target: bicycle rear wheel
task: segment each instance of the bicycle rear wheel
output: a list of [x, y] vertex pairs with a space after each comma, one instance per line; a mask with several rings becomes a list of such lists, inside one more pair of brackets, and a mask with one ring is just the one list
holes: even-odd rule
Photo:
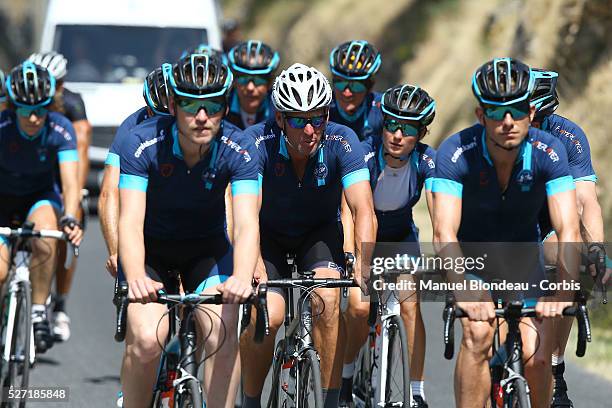
[[[31, 294], [30, 283], [26, 281], [22, 281], [17, 283], [16, 291], [10, 294], [11, 298], [10, 302], [14, 302], [14, 320], [12, 333], [7, 333], [11, 338], [10, 355], [5, 372], [6, 374], [2, 381], [3, 387], [7, 388], [24, 389], [28, 387], [29, 379], [31, 336], [32, 332], [31, 313]], [[26, 401], [16, 401], [7, 404], [7, 406], [25, 408]]]
[[300, 407], [304, 407], [323, 408], [323, 403], [320, 366], [317, 353], [314, 350], [310, 349], [305, 351], [300, 362], [298, 364], [298, 399]]
[[411, 397], [410, 393], [409, 360], [407, 337], [403, 321], [400, 316], [396, 315], [389, 318], [388, 329], [388, 348], [386, 374], [385, 393], [385, 400], [386, 406], [391, 406], [410, 407]]
[[372, 408], [372, 403], [373, 392], [372, 385], [372, 371], [374, 358], [373, 354], [374, 350], [375, 335], [370, 334], [365, 343], [360, 350], [355, 365], [355, 371], [353, 379], [353, 398], [356, 408]]

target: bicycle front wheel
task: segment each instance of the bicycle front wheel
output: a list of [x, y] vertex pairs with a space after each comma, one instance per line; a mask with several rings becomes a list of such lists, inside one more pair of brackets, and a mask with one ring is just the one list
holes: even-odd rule
[[505, 404], [504, 403], [505, 408], [531, 408], [530, 398], [528, 388], [527, 381], [523, 378], [518, 378], [513, 381], [510, 392], [506, 399]]
[[353, 398], [356, 408], [372, 408], [372, 399], [374, 395], [372, 387], [372, 372], [374, 357], [374, 346], [376, 339], [375, 334], [370, 334], [366, 342], [361, 348], [359, 352], [358, 357], [355, 363], [355, 371], [353, 379]]
[[200, 383], [197, 379], [189, 379], [182, 384], [182, 388], [181, 392], [175, 392], [175, 408], [200, 408], [203, 406], [202, 399], [202, 393]]
[[410, 394], [409, 361], [408, 345], [406, 332], [403, 321], [400, 316], [396, 315], [389, 318], [388, 325], [388, 348], [385, 387], [385, 400], [386, 406], [391, 406], [410, 407], [411, 398]]
[[[14, 302], [14, 309], [9, 306], [9, 310], [13, 310], [12, 315], [7, 318], [13, 319], [13, 326], [12, 333], [7, 333], [7, 341], [9, 335], [11, 340], [9, 360], [6, 375], [2, 382], [4, 388], [27, 389], [29, 381], [30, 356], [32, 328], [31, 317], [31, 294], [30, 283], [26, 281], [22, 281], [17, 284], [17, 290], [11, 294], [11, 302]], [[25, 401], [16, 401], [6, 406], [14, 406], [25, 407]]]
[[317, 353], [313, 350], [309, 348], [303, 355], [298, 367], [298, 407], [301, 408], [309, 407], [316, 408], [323, 408], [323, 403], [320, 366]]

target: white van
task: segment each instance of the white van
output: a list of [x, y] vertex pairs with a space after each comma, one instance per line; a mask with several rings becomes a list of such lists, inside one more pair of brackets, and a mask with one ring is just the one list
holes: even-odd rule
[[118, 125], [130, 114], [144, 105], [142, 94], [143, 79], [149, 72], [162, 63], [176, 61], [183, 50], [194, 47], [202, 42], [221, 50], [221, 13], [217, 0], [182, 0], [173, 2], [162, 0], [116, 0], [94, 1], [72, 0], [50, 0], [48, 8], [41, 41], [41, 52], [54, 50], [63, 54], [68, 60], [68, 71], [65, 80], [67, 88], [82, 95], [86, 106], [88, 117], [94, 129], [90, 156], [92, 169], [88, 186], [96, 191], [104, 160]]

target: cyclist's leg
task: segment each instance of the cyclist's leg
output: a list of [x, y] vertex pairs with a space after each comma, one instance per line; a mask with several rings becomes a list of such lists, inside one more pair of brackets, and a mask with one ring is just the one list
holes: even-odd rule
[[544, 407], [550, 405], [552, 384], [551, 357], [553, 340], [551, 334], [551, 330], [553, 326], [553, 319], [543, 319], [539, 321], [535, 319], [528, 318], [524, 318], [519, 326], [523, 348], [523, 360], [525, 363], [525, 376], [527, 379], [530, 390], [532, 406], [537, 407]]
[[[344, 355], [344, 343], [340, 336], [340, 289], [317, 289], [313, 298], [313, 319], [314, 323], [313, 338], [320, 357], [321, 379], [325, 402], [325, 406], [337, 406], [341, 382], [342, 366]], [[340, 278], [340, 273], [339, 269], [344, 267], [343, 237], [340, 224], [334, 223], [316, 230], [309, 234], [302, 244], [297, 254], [298, 268], [302, 270], [314, 270], [316, 278]]]
[[[401, 311], [401, 316], [405, 326], [407, 334], [408, 349], [410, 364], [410, 377], [411, 383], [424, 381], [424, 368], [426, 345], [426, 335], [420, 307], [420, 300], [418, 295], [418, 291], [400, 291]], [[407, 281], [412, 281], [418, 284], [418, 278], [414, 275], [402, 275], [401, 279]]]
[[490, 376], [488, 362], [489, 358], [489, 351], [491, 347], [494, 332], [492, 324], [488, 322], [474, 321], [465, 318], [461, 320], [463, 331], [462, 339], [457, 359], [454, 382], [456, 406], [459, 408], [465, 408], [469, 407], [480, 408], [484, 405], [489, 395], [490, 383]]
[[353, 367], [356, 356], [367, 338], [369, 332], [368, 321], [370, 306], [370, 302], [363, 299], [363, 295], [360, 288], [349, 288], [348, 302], [348, 306], [346, 310], [342, 315], [343, 325], [343, 330], [342, 335], [345, 339], [344, 364], [346, 370], [343, 370], [343, 378], [352, 378], [350, 367]]
[[8, 245], [8, 241], [4, 237], [0, 237], [0, 288], [4, 283], [8, 275], [9, 259], [10, 253]]
[[[255, 343], [253, 339], [255, 327], [255, 311], [252, 309], [251, 323], [240, 339], [240, 349], [243, 386], [243, 391], [245, 398], [244, 405], [248, 408], [249, 405], [258, 406], [257, 402], [261, 401], [261, 395], [266, 376], [270, 368], [272, 362], [277, 331], [283, 323], [285, 314], [285, 295], [283, 290], [279, 288], [270, 288], [268, 292], [267, 303], [270, 325], [270, 335], [265, 337], [261, 344]], [[261, 253], [264, 260], [266, 280], [277, 279], [288, 277], [285, 252], [274, 239], [263, 231], [260, 236]]]
[[[121, 373], [121, 386], [123, 394], [123, 406], [127, 408], [136, 407], [149, 407], [151, 403], [152, 392], [156, 378], [156, 374], [162, 349], [160, 345], [164, 344], [168, 331], [168, 320], [166, 316], [167, 306], [155, 303], [142, 304], [132, 303], [128, 307], [127, 326], [125, 342], [125, 353], [123, 359]], [[167, 269], [152, 256], [145, 240], [146, 255], [145, 266], [147, 273], [151, 279], [164, 283], [168, 287], [165, 281], [167, 278], [165, 273]]]

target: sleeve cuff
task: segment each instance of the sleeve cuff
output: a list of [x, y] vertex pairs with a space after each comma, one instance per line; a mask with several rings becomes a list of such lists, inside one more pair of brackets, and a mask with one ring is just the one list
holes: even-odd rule
[[148, 184], [148, 179], [144, 177], [132, 175], [122, 174], [121, 173], [119, 183], [119, 188], [121, 189], [136, 190], [146, 192]]
[[462, 199], [462, 194], [463, 186], [461, 183], [451, 180], [442, 178], [434, 178], [432, 184], [432, 192], [437, 193], [443, 193], [455, 196]]
[[108, 165], [113, 167], [120, 168], [120, 156], [115, 153], [113, 153], [109, 152], [105, 161], [105, 165]]
[[593, 175], [586, 176], [575, 178], [574, 177], [574, 182], [587, 181], [596, 183], [598, 178], [597, 177], [597, 176], [593, 174]]
[[240, 180], [231, 182], [231, 190], [233, 197], [241, 194], [247, 194], [258, 195], [260, 185], [258, 181], [254, 180]]
[[568, 175], [568, 176], [559, 177], [546, 183], [546, 188], [547, 196], [550, 196], [575, 189], [574, 181], [572, 177]]
[[427, 191], [431, 191], [434, 179], [435, 178], [431, 177], [426, 179], [424, 184]]
[[361, 181], [365, 181], [369, 182], [370, 178], [369, 170], [367, 168], [363, 168], [352, 172], [342, 177], [343, 188], [346, 189], [352, 185], [356, 183]]
[[78, 157], [78, 153], [76, 149], [70, 149], [72, 150], [67, 150], [59, 151], [58, 153], [58, 157], [59, 163], [77, 162], [79, 161]]

